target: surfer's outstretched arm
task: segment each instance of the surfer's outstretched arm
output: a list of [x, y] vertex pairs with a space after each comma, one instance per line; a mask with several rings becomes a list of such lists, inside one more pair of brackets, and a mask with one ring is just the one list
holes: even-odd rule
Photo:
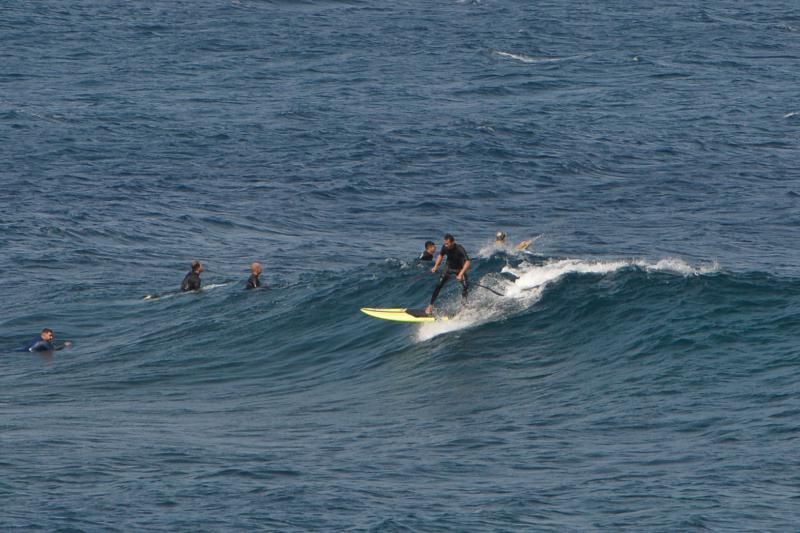
[[434, 273], [437, 271], [442, 261], [444, 256], [440, 253], [437, 257], [435, 262], [432, 268], [431, 267], [431, 272]]
[[52, 329], [48, 328], [44, 328], [41, 333], [40, 336], [33, 339], [22, 348], [21, 351], [36, 352], [48, 352], [57, 351], [62, 349], [72, 347], [72, 341], [64, 341], [64, 343], [57, 345], [53, 343], [55, 335]]

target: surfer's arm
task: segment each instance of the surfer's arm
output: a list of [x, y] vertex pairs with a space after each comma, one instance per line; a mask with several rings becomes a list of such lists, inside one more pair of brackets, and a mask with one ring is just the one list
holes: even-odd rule
[[461, 270], [457, 275], [457, 279], [461, 280], [466, 272], [470, 266], [470, 260], [467, 260], [464, 264], [463, 268]]
[[438, 255], [434, 265], [431, 270], [431, 272], [435, 273], [440, 265], [442, 261], [443, 257], [443, 255], [439, 254], [441, 255]]
[[36, 342], [29, 345], [26, 349], [30, 352], [34, 352], [53, 351], [55, 347], [49, 342], [44, 340], [40, 340]]

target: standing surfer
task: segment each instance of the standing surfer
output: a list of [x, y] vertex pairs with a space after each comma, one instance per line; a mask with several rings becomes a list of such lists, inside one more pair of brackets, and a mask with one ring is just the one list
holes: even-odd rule
[[468, 281], [466, 273], [471, 264], [468, 256], [463, 246], [456, 243], [454, 236], [448, 233], [444, 237], [444, 242], [437, 258], [430, 272], [435, 273], [443, 260], [444, 257], [447, 256], [446, 266], [432, 294], [430, 302], [425, 311], [426, 315], [432, 315], [433, 305], [441, 289], [451, 276], [455, 275], [456, 279], [462, 284], [462, 306], [465, 301], [468, 294]]

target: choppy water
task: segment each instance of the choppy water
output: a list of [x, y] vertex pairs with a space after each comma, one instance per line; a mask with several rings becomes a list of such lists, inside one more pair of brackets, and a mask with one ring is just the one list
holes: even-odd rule
[[[800, 57], [800, 8], [795, 2], [629, 3], [475, 1], [471, 2], [93, 2], [9, 3], [0, 8], [0, 293], [5, 309], [0, 322], [0, 525], [4, 530], [547, 531], [786, 531], [800, 524], [800, 388], [800, 291], [797, 64]], [[473, 257], [469, 306], [452, 322], [413, 326], [380, 322], [358, 312], [361, 306], [423, 306], [436, 279], [413, 261], [426, 239], [440, 240], [451, 231]], [[76, 346], [47, 358], [11, 351], [47, 325]], [[193, 258], [205, 261], [204, 292], [173, 295]], [[490, 236], [504, 229], [513, 241], [536, 237], [529, 254], [493, 248]], [[244, 292], [248, 263], [262, 260], [269, 291]], [[443, 312], [459, 308], [455, 283], [439, 297]], [[170, 296], [143, 302], [148, 291]]]

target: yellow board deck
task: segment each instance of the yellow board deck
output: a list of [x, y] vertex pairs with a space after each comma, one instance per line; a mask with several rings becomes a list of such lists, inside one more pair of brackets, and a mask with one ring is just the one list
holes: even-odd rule
[[391, 308], [361, 308], [361, 311], [370, 316], [381, 319], [390, 321], [412, 323], [422, 323], [439, 321], [444, 320], [448, 320], [447, 316], [426, 315], [423, 309]]

